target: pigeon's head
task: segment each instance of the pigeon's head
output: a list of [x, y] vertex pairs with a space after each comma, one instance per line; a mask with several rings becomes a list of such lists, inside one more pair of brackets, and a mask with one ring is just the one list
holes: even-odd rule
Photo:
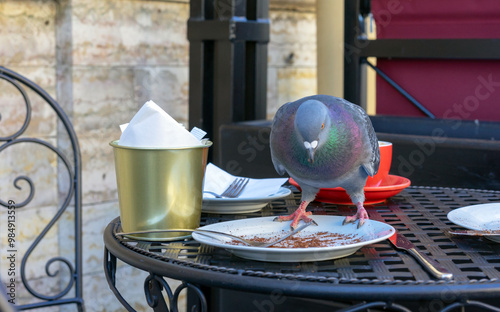
[[309, 162], [313, 163], [316, 150], [325, 143], [328, 137], [328, 129], [330, 129], [331, 123], [327, 107], [322, 102], [315, 100], [309, 100], [302, 103], [297, 110], [295, 118], [295, 128], [298, 133], [298, 137], [302, 142], [304, 147], [307, 152]]

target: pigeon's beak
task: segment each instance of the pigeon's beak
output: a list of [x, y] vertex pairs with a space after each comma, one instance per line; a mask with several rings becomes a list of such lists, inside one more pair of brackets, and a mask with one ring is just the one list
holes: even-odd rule
[[307, 149], [308, 155], [308, 162], [313, 163], [314, 163], [314, 160], [315, 148], [311, 148], [313, 147]]
[[308, 153], [308, 162], [313, 163], [314, 163], [314, 156], [316, 149], [318, 145], [318, 141], [316, 140], [315, 140], [311, 142], [304, 141], [304, 145]]

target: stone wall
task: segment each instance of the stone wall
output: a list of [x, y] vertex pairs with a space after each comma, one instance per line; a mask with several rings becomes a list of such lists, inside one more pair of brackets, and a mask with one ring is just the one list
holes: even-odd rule
[[[22, 74], [42, 87], [57, 100], [71, 118], [78, 136], [82, 155], [83, 183], [83, 219], [84, 297], [88, 311], [124, 311], [109, 289], [103, 274], [102, 263], [103, 248], [102, 232], [107, 223], [119, 214], [112, 150], [108, 143], [120, 135], [118, 125], [128, 122], [145, 101], [152, 99], [177, 120], [188, 124], [188, 42], [186, 38], [186, 24], [189, 14], [189, 0], [148, 1], [142, 0], [2, 0], [0, 7], [0, 64]], [[271, 41], [269, 46], [268, 97], [268, 119], [272, 117], [281, 104], [300, 97], [316, 93], [316, 57], [314, 0], [271, 0]], [[35, 197], [29, 207], [18, 209], [17, 222], [18, 251], [22, 253], [55, 213], [66, 177], [58, 169], [56, 157], [42, 148], [21, 146], [0, 152], [0, 200], [22, 201], [27, 195], [27, 185], [20, 181], [21, 191], [12, 184], [16, 176], [27, 175], [33, 179], [36, 189]], [[70, 254], [72, 247], [72, 236], [66, 228], [73, 218], [68, 212], [35, 251], [29, 262], [28, 277], [37, 290], [51, 293], [64, 286], [64, 277], [48, 277], [45, 273], [45, 262], [53, 256]], [[26, 111], [18, 94], [6, 82], [0, 81], [0, 137], [10, 134], [20, 128]], [[24, 136], [41, 138], [57, 145], [64, 141], [58, 129], [55, 114], [34, 95], [30, 94], [33, 104], [32, 122]], [[117, 273], [118, 287], [138, 312], [148, 310], [143, 291], [144, 273], [121, 264]], [[5, 282], [6, 275], [6, 209], [0, 208], [0, 275]], [[18, 285], [18, 303], [30, 302], [26, 291]], [[73, 312], [74, 306], [60, 309]], [[46, 311], [58, 311], [60, 308], [47, 308]]]

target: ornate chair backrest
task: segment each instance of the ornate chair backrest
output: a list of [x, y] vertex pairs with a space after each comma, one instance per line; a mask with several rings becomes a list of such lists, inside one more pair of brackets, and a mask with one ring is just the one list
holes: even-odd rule
[[[0, 246], [3, 265], [0, 274], [7, 291], [7, 301], [14, 303], [13, 307], [21, 310], [70, 304], [76, 304], [79, 312], [84, 310], [82, 294], [82, 271], [81, 168], [81, 157], [78, 140], [70, 120], [57, 102], [44, 90], [33, 82], [15, 72], [0, 66], [0, 83], [9, 88], [8, 94], [14, 93], [21, 98], [25, 106], [13, 108], [10, 100], [4, 101], [0, 90], [0, 109], [0, 160], [4, 155], [4, 161], [0, 161], [0, 191], [0, 205], [7, 209], [0, 209]], [[41, 194], [45, 196], [44, 170], [37, 181], [9, 167], [11, 163], [18, 164], [25, 159], [38, 159], [22, 170], [32, 167], [38, 169], [40, 161], [37, 154], [19, 155], [8, 151], [26, 145], [38, 145], [34, 148], [44, 149], [44, 153], [51, 156], [48, 165], [55, 174], [56, 196], [50, 198], [56, 203], [56, 209], [44, 208], [37, 210], [31, 208], [37, 185], [42, 180]], [[30, 98], [32, 94], [37, 94], [37, 105], [47, 103], [51, 107], [42, 111], [54, 111], [57, 120], [55, 129], [49, 137], [40, 136], [36, 133], [26, 133], [32, 118], [32, 102]], [[55, 239], [57, 246], [49, 245], [42, 240], [53, 235], [57, 231], [62, 232], [75, 241], [70, 248], [62, 248], [58, 245], [59, 237]], [[44, 264], [46, 279], [60, 279], [55, 282], [56, 287], [49, 290], [40, 280], [32, 278], [33, 272], [40, 274], [40, 268], [29, 268], [28, 263]], [[37, 227], [42, 227], [27, 244], [20, 242], [31, 232], [36, 231]], [[38, 259], [29, 261], [35, 249], [41, 255], [42, 261]], [[19, 228], [23, 218], [31, 220], [31, 225]], [[10, 122], [9, 116], [2, 116], [2, 110], [14, 115], [14, 121]], [[24, 190], [21, 195], [15, 193], [28, 184], [29, 191]], [[24, 120], [18, 116], [24, 109], [26, 113]], [[28, 217], [35, 212], [35, 217]], [[12, 125], [16, 122], [22, 126]], [[20, 299], [22, 293], [26, 298]], [[15, 199], [21, 196], [21, 200]]]

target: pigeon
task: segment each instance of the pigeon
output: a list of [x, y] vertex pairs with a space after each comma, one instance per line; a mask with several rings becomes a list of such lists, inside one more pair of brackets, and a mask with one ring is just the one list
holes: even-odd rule
[[309, 216], [313, 212], [306, 212], [307, 207], [315, 198], [321, 188], [329, 188], [340, 187], [344, 188], [357, 208], [356, 215], [345, 217], [344, 224], [358, 221], [358, 228], [362, 226], [369, 217], [363, 205], [364, 201], [364, 187], [368, 177], [377, 174], [380, 162], [380, 155], [378, 140], [369, 117], [361, 107], [341, 98], [327, 95], [313, 95], [285, 104], [279, 108], [274, 118], [270, 135], [270, 145], [272, 162], [277, 172], [281, 175], [286, 173], [298, 183], [302, 192], [300, 205], [292, 215], [276, 217], [276, 221], [286, 221], [293, 220], [290, 227], [294, 230], [302, 219], [305, 223], [314, 222]]

